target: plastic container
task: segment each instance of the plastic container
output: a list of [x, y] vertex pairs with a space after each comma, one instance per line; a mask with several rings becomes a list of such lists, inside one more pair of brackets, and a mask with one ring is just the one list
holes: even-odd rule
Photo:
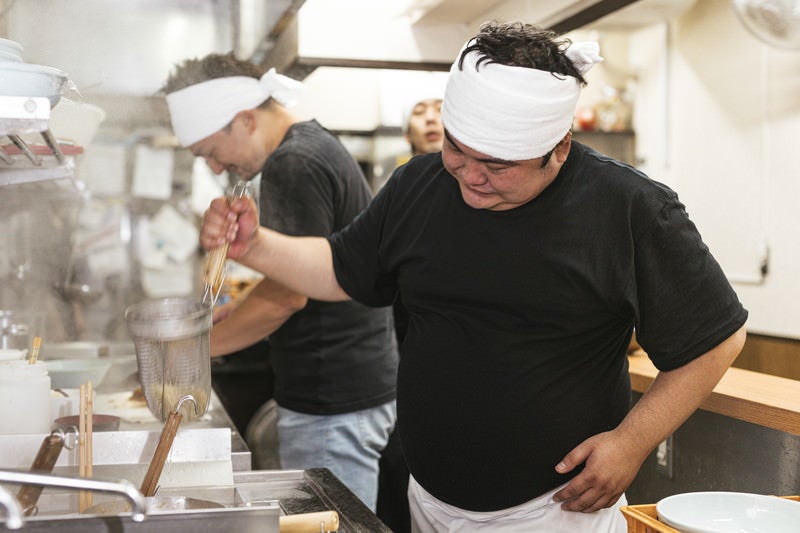
[[51, 399], [50, 394], [51, 384], [46, 365], [40, 361], [30, 365], [26, 359], [16, 361], [0, 361], [0, 434], [26, 434], [47, 433], [51, 432]]

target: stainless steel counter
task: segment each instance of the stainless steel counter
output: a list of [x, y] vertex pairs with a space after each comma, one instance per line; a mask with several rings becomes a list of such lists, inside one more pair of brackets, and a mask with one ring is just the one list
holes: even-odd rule
[[[327, 511], [337, 511], [339, 518], [339, 533], [392, 533], [381, 521], [327, 469], [310, 470], [256, 471], [236, 473], [234, 485], [213, 487], [182, 487], [159, 491], [158, 497], [164, 500], [192, 499], [200, 507], [189, 510], [156, 510], [149, 513], [143, 521], [136, 522], [128, 511], [113, 515], [79, 514], [75, 511], [46, 516], [42, 515], [27, 519], [22, 531], [36, 532], [57, 531], [62, 533], [125, 532], [148, 533], [166, 533], [235, 531], [239, 533], [279, 533], [280, 516]], [[111, 498], [97, 494], [95, 502], [101, 504], [115, 501]]]
[[[210, 503], [208, 508], [173, 510], [151, 509], [144, 522], [136, 522], [128, 512], [110, 516], [78, 514], [78, 492], [73, 489], [46, 488], [39, 500], [39, 514], [26, 520], [23, 531], [100, 532], [212, 532], [225, 531], [270, 533], [279, 531], [279, 516], [332, 510], [339, 514], [339, 532], [392, 533], [389, 529], [348, 489], [328, 469], [251, 471], [251, 452], [213, 391], [208, 410], [202, 418], [181, 425], [162, 476], [162, 482], [157, 494], [159, 498], [190, 498]], [[119, 416], [121, 420], [118, 431], [98, 432], [93, 434], [94, 478], [108, 481], [130, 480], [135, 484], [140, 481], [156, 446], [164, 424], [150, 414], [144, 403], [131, 397], [138, 384], [130, 359], [119, 358], [118, 364], [129, 365], [116, 373], [116, 378], [104, 381], [95, 391], [94, 412]], [[0, 439], [0, 470], [28, 470], [44, 435], [2, 435]], [[64, 449], [59, 457], [54, 473], [59, 476], [77, 476], [78, 452]], [[95, 492], [94, 504], [112, 501], [116, 496]], [[17, 492], [15, 487], [5, 486], [11, 492]]]

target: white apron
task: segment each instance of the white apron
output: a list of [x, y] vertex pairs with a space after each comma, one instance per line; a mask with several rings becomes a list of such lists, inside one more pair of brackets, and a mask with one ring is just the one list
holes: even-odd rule
[[475, 512], [463, 510], [438, 500], [426, 491], [410, 475], [408, 493], [412, 527], [412, 533], [447, 533], [480, 532], [503, 533], [529, 533], [533, 532], [564, 533], [588, 532], [595, 533], [627, 533], [627, 522], [619, 508], [628, 504], [624, 495], [613, 506], [593, 513], [584, 513], [561, 510], [561, 502], [554, 502], [552, 497], [562, 486], [517, 506], [497, 511], [487, 512]]

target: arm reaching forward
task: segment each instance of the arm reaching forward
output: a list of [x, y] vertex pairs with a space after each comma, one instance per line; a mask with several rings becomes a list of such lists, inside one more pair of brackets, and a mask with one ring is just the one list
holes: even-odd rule
[[290, 289], [314, 299], [326, 301], [342, 301], [350, 298], [339, 285], [334, 272], [330, 245], [325, 237], [291, 237], [259, 226], [255, 204], [251, 198], [239, 198], [229, 202], [222, 197], [213, 201], [205, 214], [200, 236], [201, 244], [205, 250], [216, 248], [229, 241], [228, 257], [265, 275]]

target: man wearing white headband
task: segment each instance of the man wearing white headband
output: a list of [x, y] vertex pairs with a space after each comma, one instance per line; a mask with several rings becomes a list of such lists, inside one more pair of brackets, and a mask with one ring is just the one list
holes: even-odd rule
[[[390, 307], [374, 308], [354, 302], [326, 302], [309, 298], [266, 277], [244, 297], [216, 309], [211, 334], [211, 356], [234, 354], [269, 337], [269, 359], [275, 376], [274, 397], [277, 404], [278, 455], [283, 468], [296, 469], [327, 467], [372, 509], [376, 509], [378, 458], [394, 426], [397, 352]], [[178, 66], [168, 79], [164, 89], [175, 135], [195, 156], [204, 158], [215, 174], [227, 171], [247, 180], [260, 174], [261, 224], [292, 235], [324, 238], [343, 227], [371, 202], [372, 194], [360, 167], [337, 138], [314, 120], [301, 121], [287, 109], [298, 96], [302, 84], [270, 69], [267, 73], [255, 65], [228, 55], [212, 54], [200, 60], [189, 60]], [[261, 443], [275, 432], [267, 426], [266, 435], [250, 443], [256, 459]]]
[[[443, 103], [445, 140], [442, 153], [416, 157], [392, 175], [370, 206], [343, 230], [326, 239], [300, 240], [257, 227], [253, 203], [215, 201], [205, 218], [200, 241], [206, 248], [230, 241], [230, 255], [298, 290], [325, 300], [353, 299], [372, 305], [387, 305], [400, 293], [411, 317], [402, 345], [398, 381], [398, 427], [410, 474], [409, 495], [413, 531], [570, 532], [627, 532], [619, 507], [626, 502], [624, 494], [646, 457], [700, 405], [742, 349], [747, 313], [673, 191], [629, 166], [571, 140], [569, 129], [585, 71], [599, 60], [597, 45], [573, 43], [529, 25], [488, 23], [466, 45], [453, 64]], [[632, 406], [626, 351], [635, 326], [638, 340], [660, 372], [649, 390]]]

